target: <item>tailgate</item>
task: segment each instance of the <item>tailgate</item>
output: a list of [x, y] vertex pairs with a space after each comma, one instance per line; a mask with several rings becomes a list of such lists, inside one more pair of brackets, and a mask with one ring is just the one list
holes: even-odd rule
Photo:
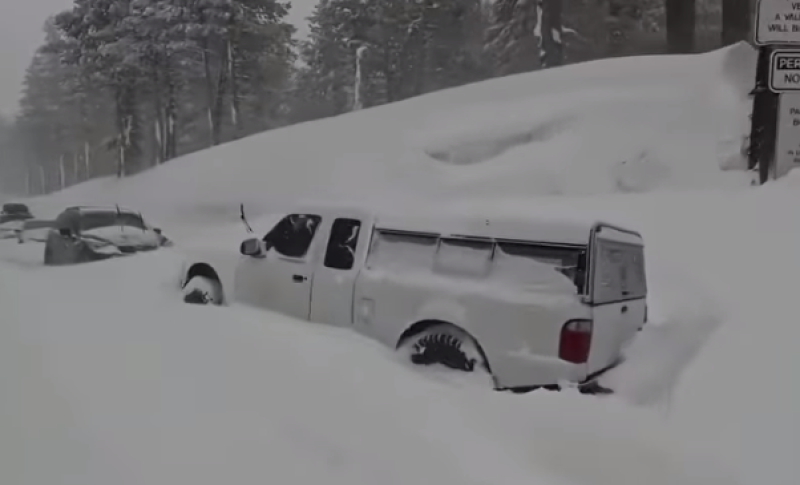
[[621, 356], [622, 349], [637, 333], [646, 318], [646, 301], [647, 291], [644, 258], [643, 240], [638, 233], [606, 224], [598, 224], [593, 231], [590, 249], [590, 294], [589, 303], [592, 308], [594, 328], [588, 366], [588, 373], [595, 372], [615, 363]]

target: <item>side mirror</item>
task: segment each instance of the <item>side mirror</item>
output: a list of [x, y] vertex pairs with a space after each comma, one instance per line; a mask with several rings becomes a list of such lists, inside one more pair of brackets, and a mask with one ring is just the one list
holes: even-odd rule
[[265, 255], [265, 251], [264, 247], [259, 239], [255, 238], [251, 238], [242, 242], [240, 246], [240, 254], [251, 257], [262, 257]]
[[158, 235], [162, 235], [162, 229], [160, 228], [153, 228], [153, 232], [154, 232]]

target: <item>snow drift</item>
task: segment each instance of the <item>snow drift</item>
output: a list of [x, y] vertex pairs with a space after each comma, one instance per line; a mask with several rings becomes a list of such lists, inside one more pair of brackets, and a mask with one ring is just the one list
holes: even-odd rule
[[[392, 105], [275, 131], [186, 157], [127, 180], [100, 179], [33, 202], [35, 209], [56, 211], [66, 204], [125, 204], [156, 218], [167, 234], [186, 235], [185, 241], [237, 248], [239, 203], [244, 201], [253, 219], [309, 195], [371, 204], [470, 213], [580, 213], [640, 228], [646, 240], [653, 324], [630, 351], [630, 364], [609, 377], [627, 402], [662, 408], [666, 425], [615, 400], [572, 399], [569, 393], [512, 397], [433, 386], [389, 362], [384, 351], [340, 333], [313, 336], [307, 325], [261, 314], [180, 309], [164, 287], [155, 295], [140, 276], [126, 283], [120, 274], [138, 274], [129, 266], [64, 271], [50, 281], [2, 267], [20, 281], [1, 280], [0, 300], [18, 313], [3, 330], [0, 374], [12, 390], [12, 409], [25, 419], [1, 425], [24, 436], [22, 449], [3, 441], [3, 473], [46, 484], [49, 472], [76, 478], [73, 483], [213, 483], [283, 475], [292, 480], [342, 482], [408, 480], [424, 476], [441, 483], [568, 483], [615, 484], [734, 483], [691, 447], [702, 447], [724, 463], [746, 484], [792, 485], [797, 477], [799, 395], [793, 386], [798, 334], [793, 307], [800, 235], [795, 209], [800, 205], [797, 176], [751, 191], [739, 151], [745, 131], [756, 58], [753, 49], [744, 44], [703, 55], [606, 60], [466, 86]], [[68, 327], [57, 307], [20, 308], [27, 294], [57, 295], [59, 291], [78, 299], [113, 303], [86, 306]], [[44, 435], [47, 467], [35, 467], [41, 444]], [[119, 294], [143, 294], [142, 301], [119, 301]], [[11, 369], [14, 362], [24, 362], [22, 378]], [[299, 469], [289, 455], [307, 457]], [[220, 442], [205, 438], [222, 432]]]
[[439, 205], [441, 211], [475, 216], [486, 213], [520, 214], [540, 210], [555, 216], [580, 211], [585, 217], [608, 217], [642, 231], [646, 246], [651, 324], [629, 351], [630, 361], [604, 379], [626, 401], [663, 411], [665, 420], [697, 442], [709, 447], [748, 483], [794, 484], [799, 471], [796, 455], [800, 447], [800, 420], [796, 419], [800, 403], [800, 393], [793, 384], [800, 361], [794, 347], [800, 336], [800, 327], [796, 325], [797, 276], [800, 272], [800, 259], [795, 256], [800, 243], [800, 220], [796, 213], [800, 203], [800, 175], [791, 174], [785, 179], [757, 189], [735, 191], [622, 195], [600, 197], [502, 198]]
[[48, 198], [50, 204], [127, 204], [158, 217], [228, 219], [234, 216], [240, 202], [247, 203], [254, 215], [269, 211], [274, 204], [309, 195], [368, 203], [435, 200], [441, 197], [512, 195], [585, 195], [683, 188], [742, 186], [750, 180], [741, 173], [721, 173], [721, 167], [736, 166], [748, 121], [749, 102], [746, 95], [755, 64], [754, 50], [745, 43], [718, 51], [697, 56], [663, 56], [605, 60], [493, 80], [439, 92], [395, 104], [277, 130], [191, 155], [126, 180], [102, 179], [83, 184]]
[[389, 351], [350, 332], [317, 326], [243, 308], [199, 308], [179, 304], [175, 290], [167, 290], [176, 262], [169, 251], [138, 258], [78, 267], [23, 272], [11, 266], [0, 266], [0, 305], [4, 313], [0, 336], [0, 380], [5, 396], [0, 412], [0, 478], [8, 484], [123, 485], [253, 483], [359, 485], [425, 483], [449, 484], [670, 485], [735, 485], [740, 482], [648, 414], [615, 401], [589, 398], [573, 393], [544, 393], [529, 399], [430, 381], [395, 361]]

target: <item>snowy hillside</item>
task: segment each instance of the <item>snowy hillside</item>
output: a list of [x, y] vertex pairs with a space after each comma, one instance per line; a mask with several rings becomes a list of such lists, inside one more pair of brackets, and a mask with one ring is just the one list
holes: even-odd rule
[[663, 56], [599, 61], [474, 84], [336, 118], [297, 125], [194, 154], [125, 181], [101, 180], [81, 185], [50, 198], [53, 203], [119, 203], [135, 205], [152, 214], [187, 217], [230, 217], [242, 201], [254, 211], [269, 211], [276, 202], [305, 197], [310, 194], [375, 202], [469, 195], [583, 195], [746, 185], [749, 179], [740, 172], [719, 173], [721, 167], [740, 163], [741, 136], [747, 131], [749, 103], [745, 96], [752, 82], [756, 53], [743, 44], [701, 56]]
[[65, 204], [119, 203], [141, 209], [180, 242], [235, 248], [243, 233], [236, 219], [241, 201], [254, 216], [271, 212], [293, 199], [332, 197], [381, 205], [476, 214], [584, 214], [632, 225], [645, 235], [652, 324], [632, 348], [628, 363], [607, 377], [620, 396], [604, 400], [565, 393], [507, 396], [430, 380], [404, 367], [391, 353], [354, 335], [245, 309], [195, 309], [177, 304], [173, 286], [178, 259], [170, 252], [129, 261], [51, 271], [13, 263], [36, 255], [14, 245], [0, 249], [0, 305], [5, 315], [0, 331], [0, 384], [11, 391], [11, 404], [0, 412], [2, 436], [22, 436], [22, 441], [0, 438], [0, 477], [4, 483], [130, 484], [251, 482], [376, 484], [415, 481], [478, 484], [675, 485], [794, 485], [798, 472], [800, 394], [791, 383], [800, 364], [793, 344], [800, 338], [794, 307], [800, 262], [799, 176], [754, 189], [739, 165], [740, 136], [745, 133], [756, 54], [744, 45], [704, 55], [608, 60], [476, 84], [338, 118], [283, 129], [180, 159], [130, 180], [99, 180], [32, 202], [35, 211], [56, 211]]

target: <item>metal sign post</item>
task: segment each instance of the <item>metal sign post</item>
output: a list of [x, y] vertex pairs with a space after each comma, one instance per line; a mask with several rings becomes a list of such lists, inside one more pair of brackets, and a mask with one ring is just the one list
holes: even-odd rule
[[798, 148], [794, 140], [800, 134], [800, 130], [792, 126], [796, 119], [800, 119], [800, 97], [783, 93], [800, 92], [800, 0], [758, 0], [754, 32], [759, 51], [755, 88], [751, 93], [753, 100], [748, 167], [753, 170], [758, 166], [760, 184], [764, 184], [771, 178], [782, 176], [798, 164], [794, 158]]

